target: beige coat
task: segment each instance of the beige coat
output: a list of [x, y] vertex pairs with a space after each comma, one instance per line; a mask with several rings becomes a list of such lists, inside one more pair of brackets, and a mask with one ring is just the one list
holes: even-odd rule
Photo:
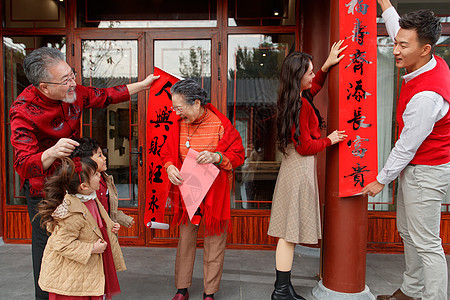
[[[105, 279], [101, 254], [91, 254], [94, 244], [99, 238], [103, 238], [96, 222], [89, 210], [77, 197], [67, 194], [62, 204], [58, 206], [53, 215], [58, 220], [58, 224], [51, 233], [44, 251], [39, 280], [39, 284], [42, 290], [58, 294], [72, 296], [99, 296], [104, 294]], [[106, 223], [116, 270], [121, 271], [126, 269], [121, 249], [117, 237], [111, 230], [114, 224], [100, 202], [96, 199], [100, 214]]]
[[102, 176], [106, 183], [108, 189], [109, 197], [110, 216], [113, 221], [118, 223], [123, 226], [128, 227], [130, 227], [131, 223], [133, 220], [133, 218], [127, 215], [122, 211], [121, 212], [118, 208], [118, 193], [116, 188], [114, 184], [114, 180], [112, 175], [109, 175], [104, 172], [103, 171]]

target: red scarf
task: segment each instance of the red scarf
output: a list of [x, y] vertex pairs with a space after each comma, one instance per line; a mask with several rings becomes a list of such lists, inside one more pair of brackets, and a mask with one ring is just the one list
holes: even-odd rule
[[[223, 170], [219, 168], [220, 172], [205, 197], [204, 202], [204, 209], [202, 209], [205, 227], [205, 236], [214, 235], [219, 235], [225, 232], [231, 232], [231, 225], [230, 220], [231, 216], [230, 209], [230, 186], [227, 171]], [[228, 118], [217, 110], [214, 106], [208, 104], [204, 106], [217, 115], [224, 127], [224, 136], [220, 140], [215, 151], [220, 152], [229, 159], [232, 165], [233, 169], [243, 164], [245, 158], [245, 154], [241, 138], [239, 133], [234, 127]], [[173, 162], [178, 169], [181, 169], [181, 162], [179, 156], [179, 130], [171, 130], [168, 140], [161, 152], [162, 163]], [[189, 218], [185, 207], [180, 195], [179, 188], [171, 184], [169, 194], [174, 211], [173, 224], [187, 224]], [[181, 122], [180, 118], [177, 122]]]

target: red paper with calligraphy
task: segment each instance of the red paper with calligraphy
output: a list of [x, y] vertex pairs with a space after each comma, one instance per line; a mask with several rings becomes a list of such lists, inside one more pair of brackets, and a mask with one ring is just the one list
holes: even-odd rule
[[350, 45], [345, 51], [346, 57], [339, 63], [339, 130], [345, 130], [348, 137], [346, 141], [339, 144], [339, 197], [345, 197], [360, 194], [363, 187], [375, 179], [378, 172], [377, 153], [377, 104], [376, 100], [377, 78], [377, 37], [376, 14], [377, 5], [376, 0], [339, 0], [340, 40], [346, 39], [345, 45]]
[[171, 108], [172, 104], [170, 91], [170, 87], [180, 79], [160, 69], [155, 67], [154, 75], [160, 75], [160, 78], [150, 88], [146, 123], [147, 133], [147, 139], [146, 143], [147, 147], [147, 171], [146, 194], [146, 200], [144, 218], [145, 225], [151, 221], [164, 222], [164, 216], [169, 188], [169, 181], [160, 157], [160, 152], [167, 139], [169, 130], [177, 130], [178, 122], [176, 121], [178, 118]]

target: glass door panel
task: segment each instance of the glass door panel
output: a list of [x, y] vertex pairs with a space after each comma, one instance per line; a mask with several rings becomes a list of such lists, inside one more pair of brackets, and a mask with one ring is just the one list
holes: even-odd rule
[[[138, 170], [139, 164], [138, 134], [138, 104], [136, 93], [129, 102], [109, 105], [106, 109], [84, 109], [83, 114], [82, 135], [95, 138], [99, 143], [107, 159], [108, 168], [107, 173], [113, 175], [119, 196], [119, 207], [138, 207]], [[136, 82], [138, 77], [138, 42], [134, 40], [82, 40], [82, 84], [86, 86], [93, 86], [99, 88], [103, 88]]]
[[207, 100], [210, 101], [211, 97], [211, 40], [156, 40], [154, 43], [154, 66], [162, 69], [179, 77], [185, 78], [191, 78], [195, 80], [205, 89], [208, 94]]
[[174, 75], [184, 79], [190, 78], [195, 80], [206, 90], [208, 103], [211, 101], [211, 40], [154, 40], [154, 66], [164, 70]]
[[246, 158], [244, 164], [236, 169], [234, 197], [230, 207], [237, 209], [270, 209], [275, 184], [281, 162], [282, 154], [277, 148], [276, 139], [276, 107], [279, 76], [284, 58], [294, 47], [294, 34], [248, 34], [244, 35], [230, 35], [228, 39], [228, 70], [227, 93], [227, 111], [228, 115], [240, 133], [243, 140]]
[[5, 146], [6, 164], [6, 175], [7, 189], [6, 204], [11, 205], [22, 205], [26, 204], [24, 190], [20, 190], [20, 178], [13, 168], [14, 154], [13, 148], [10, 142], [11, 132], [9, 117], [9, 111], [13, 102], [17, 97], [30, 83], [26, 77], [23, 68], [23, 61], [26, 55], [27, 55], [37, 48], [45, 46], [59, 49], [65, 56], [66, 44], [66, 40], [65, 36], [58, 36], [7, 36], [3, 37], [4, 65], [4, 80], [5, 112], [6, 118], [5, 131], [6, 141], [8, 141]]

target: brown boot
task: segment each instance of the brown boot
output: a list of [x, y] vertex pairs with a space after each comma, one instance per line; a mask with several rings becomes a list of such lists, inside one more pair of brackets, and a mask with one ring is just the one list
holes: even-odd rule
[[410, 297], [404, 294], [401, 290], [402, 289], [398, 289], [393, 295], [381, 295], [377, 296], [377, 300], [421, 300], [421, 298], [418, 298]]

